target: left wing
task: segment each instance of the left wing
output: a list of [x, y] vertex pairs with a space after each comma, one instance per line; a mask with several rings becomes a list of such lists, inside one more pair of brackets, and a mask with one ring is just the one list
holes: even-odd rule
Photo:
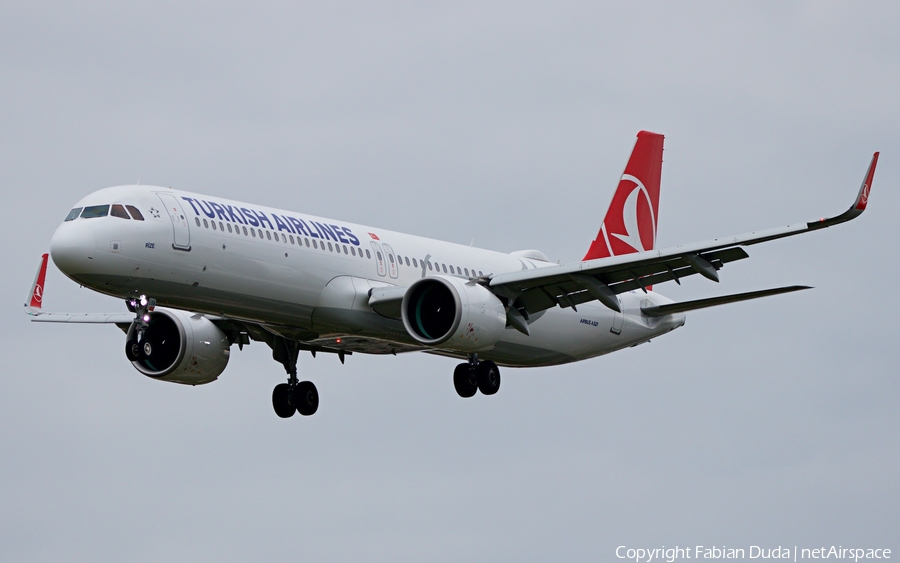
[[879, 153], [875, 152], [853, 205], [845, 212], [834, 217], [805, 223], [653, 251], [643, 252], [493, 276], [489, 283], [489, 288], [526, 316], [555, 306], [570, 307], [596, 299], [615, 311], [620, 311], [617, 294], [650, 286], [673, 280], [680, 284], [680, 279], [697, 273], [718, 283], [718, 271], [727, 263], [749, 257], [743, 247], [833, 226], [857, 218], [866, 208]]

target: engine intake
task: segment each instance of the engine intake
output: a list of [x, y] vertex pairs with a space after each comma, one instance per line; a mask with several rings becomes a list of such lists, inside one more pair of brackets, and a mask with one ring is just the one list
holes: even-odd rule
[[157, 308], [151, 315], [141, 340], [136, 340], [136, 330], [134, 326], [129, 329], [127, 337], [126, 354], [134, 367], [144, 375], [159, 380], [192, 385], [204, 384], [215, 380], [224, 370], [230, 357], [230, 344], [226, 335], [208, 319], [199, 314], [191, 314], [176, 310]]
[[404, 296], [401, 307], [401, 315], [404, 326], [412, 338], [423, 345], [466, 352], [475, 352], [492, 348], [501, 337], [506, 325], [505, 307], [493, 293], [481, 285], [455, 278], [439, 276], [420, 279], [411, 285]]

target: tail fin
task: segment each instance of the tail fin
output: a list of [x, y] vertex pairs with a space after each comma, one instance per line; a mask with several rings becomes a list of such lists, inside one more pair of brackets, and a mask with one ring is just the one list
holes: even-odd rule
[[27, 313], [35, 314], [39, 314], [42, 307], [43, 292], [48, 262], [48, 254], [42, 254], [40, 265], [34, 281], [31, 287], [31, 291], [26, 298], [25, 308]]
[[597, 237], [592, 243], [583, 260], [595, 259], [653, 250], [656, 244], [660, 184], [664, 135], [645, 131], [640, 131], [637, 135], [637, 140], [604, 219]]

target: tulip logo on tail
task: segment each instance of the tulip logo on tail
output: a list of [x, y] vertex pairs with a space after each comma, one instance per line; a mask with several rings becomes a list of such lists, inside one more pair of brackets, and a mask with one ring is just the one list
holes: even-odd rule
[[656, 133], [641, 131], [603, 220], [599, 231], [583, 260], [590, 260], [650, 251], [656, 247], [659, 197], [664, 136]]
[[[625, 234], [609, 233], [633, 249], [627, 252], [643, 252], [655, 248], [656, 236], [656, 222], [648, 190], [638, 178], [625, 174], [622, 178], [622, 182], [627, 180], [635, 183], [636, 187], [629, 193], [622, 207], [621, 219], [625, 230]], [[639, 216], [639, 205], [649, 213], [650, 240], [645, 244], [642, 237], [646, 236], [646, 232], [641, 232], [641, 224]], [[617, 254], [610, 244], [607, 236], [606, 242], [611, 257]], [[605, 232], [605, 220], [602, 226]]]

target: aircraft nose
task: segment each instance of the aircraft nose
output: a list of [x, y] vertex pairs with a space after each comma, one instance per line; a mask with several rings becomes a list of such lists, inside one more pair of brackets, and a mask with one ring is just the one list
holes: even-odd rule
[[64, 222], [56, 231], [51, 239], [50, 246], [50, 254], [57, 267], [66, 274], [77, 274], [88, 270], [90, 261], [93, 260], [97, 248], [95, 236], [91, 230], [84, 225], [82, 221]]

